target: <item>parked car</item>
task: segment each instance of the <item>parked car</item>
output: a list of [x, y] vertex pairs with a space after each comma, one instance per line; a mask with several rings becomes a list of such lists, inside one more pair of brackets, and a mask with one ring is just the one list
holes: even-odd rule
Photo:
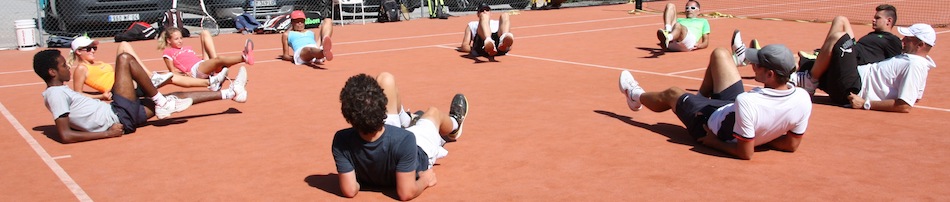
[[43, 20], [43, 27], [48, 33], [67, 36], [87, 33], [97, 36], [110, 36], [123, 31], [135, 21], [141, 21], [152, 23], [160, 21], [164, 12], [171, 8], [172, 2], [168, 0], [132, 0], [114, 1], [92, 0], [41, 0], [45, 16]]
[[[306, 7], [315, 7], [311, 4], [318, 4], [324, 0], [205, 0], [207, 12], [215, 18], [221, 26], [225, 26], [230, 27], [234, 26], [233, 21], [235, 17], [244, 13], [249, 13], [261, 22], [265, 21], [272, 17], [291, 13], [294, 10], [302, 10]], [[178, 9], [186, 13], [205, 15], [200, 6], [199, 0], [179, 0]]]

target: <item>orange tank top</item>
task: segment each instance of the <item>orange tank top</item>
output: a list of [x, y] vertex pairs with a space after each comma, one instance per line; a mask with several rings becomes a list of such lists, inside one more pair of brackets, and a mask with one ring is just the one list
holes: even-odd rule
[[111, 91], [115, 81], [115, 70], [113, 66], [107, 63], [99, 61], [95, 64], [83, 64], [87, 68], [85, 84], [93, 88], [102, 93], [106, 92]]

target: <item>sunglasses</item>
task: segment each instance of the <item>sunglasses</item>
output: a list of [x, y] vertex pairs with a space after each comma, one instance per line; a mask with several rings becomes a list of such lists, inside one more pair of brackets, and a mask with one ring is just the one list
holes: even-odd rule
[[687, 6], [686, 5], [685, 10], [698, 10], [699, 8], [695, 6]]
[[98, 49], [97, 46], [90, 46], [86, 47], [80, 48], [77, 50], [82, 50], [88, 52], [93, 51]]

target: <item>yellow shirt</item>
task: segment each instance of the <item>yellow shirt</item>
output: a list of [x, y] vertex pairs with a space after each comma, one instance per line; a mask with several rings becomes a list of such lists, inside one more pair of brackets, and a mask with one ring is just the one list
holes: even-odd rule
[[113, 66], [107, 63], [100, 61], [95, 64], [83, 64], [87, 68], [85, 84], [93, 88], [102, 93], [111, 91], [115, 81], [115, 70]]

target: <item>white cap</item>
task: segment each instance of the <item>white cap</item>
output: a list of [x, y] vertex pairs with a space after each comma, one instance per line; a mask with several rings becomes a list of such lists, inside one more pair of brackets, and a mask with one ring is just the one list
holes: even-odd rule
[[936, 35], [935, 31], [929, 24], [917, 23], [919, 24], [914, 24], [909, 27], [898, 27], [898, 32], [905, 36], [911, 36], [915, 37], [919, 39], [925, 43], [931, 46], [935, 46]]
[[75, 51], [80, 48], [85, 47], [92, 45], [97, 45], [99, 41], [95, 41], [90, 38], [86, 36], [81, 36], [74, 39], [71, 43], [71, 51]]

